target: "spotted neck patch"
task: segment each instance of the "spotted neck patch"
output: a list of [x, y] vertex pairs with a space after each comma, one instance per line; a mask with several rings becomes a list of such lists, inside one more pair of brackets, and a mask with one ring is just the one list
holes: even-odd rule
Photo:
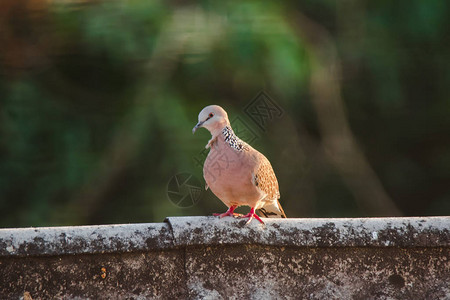
[[238, 137], [236, 135], [234, 132], [231, 127], [227, 126], [223, 128], [222, 133], [224, 137], [224, 140], [229, 146], [238, 151], [247, 151], [248, 149], [248, 145]]

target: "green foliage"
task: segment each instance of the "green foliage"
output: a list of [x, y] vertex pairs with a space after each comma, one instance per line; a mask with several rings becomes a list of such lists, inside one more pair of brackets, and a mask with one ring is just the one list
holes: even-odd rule
[[[4, 29], [14, 37], [16, 28], [30, 23], [38, 29], [16, 38], [30, 51], [35, 42], [45, 44], [26, 68], [10, 68], [4, 59], [0, 80], [0, 226], [27, 226], [161, 221], [168, 215], [209, 214], [226, 209], [208, 190], [198, 205], [182, 210], [167, 199], [167, 185], [171, 177], [180, 172], [189, 172], [202, 180], [202, 170], [194, 162], [209, 138], [206, 132], [191, 133], [199, 111], [208, 104], [222, 105], [232, 118], [239, 115], [259, 135], [253, 145], [269, 157], [278, 176], [283, 205], [288, 216], [360, 216], [374, 214], [358, 205], [351, 187], [323, 152], [323, 130], [317, 121], [318, 113], [311, 87], [312, 75], [320, 58], [307, 35], [313, 33], [313, 41], [330, 40], [335, 47], [342, 76], [340, 90], [350, 126], [359, 145], [389, 196], [405, 215], [450, 214], [450, 117], [449, 87], [450, 83], [449, 4], [444, 1], [388, 1], [360, 2], [310, 1], [284, 3], [249, 1], [214, 2], [203, 1], [199, 4], [170, 4], [165, 1], [132, 0], [93, 3], [81, 6], [62, 4], [48, 7], [41, 19], [22, 14]], [[284, 110], [283, 117], [268, 122], [266, 131], [262, 131], [244, 114], [244, 108], [264, 88]], [[301, 15], [307, 16], [310, 24], [296, 22]], [[4, 44], [5, 53], [12, 45]]]

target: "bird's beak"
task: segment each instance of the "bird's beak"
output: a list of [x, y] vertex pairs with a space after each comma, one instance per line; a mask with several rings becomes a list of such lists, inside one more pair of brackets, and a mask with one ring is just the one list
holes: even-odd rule
[[200, 122], [196, 124], [196, 127], [195, 125], [193, 129], [192, 130], [193, 135], [194, 134], [198, 128], [202, 127], [203, 122]]

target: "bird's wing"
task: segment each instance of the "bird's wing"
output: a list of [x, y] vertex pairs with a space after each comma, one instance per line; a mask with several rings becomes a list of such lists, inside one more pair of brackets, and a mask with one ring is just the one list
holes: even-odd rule
[[259, 162], [257, 166], [256, 172], [253, 177], [253, 184], [263, 192], [266, 196], [263, 200], [264, 204], [257, 210], [260, 212], [266, 217], [270, 218], [276, 217], [287, 218], [278, 200], [280, 197], [278, 182], [272, 167], [270, 163], [266, 157], [260, 154], [259, 158]]
[[278, 182], [272, 167], [270, 163], [261, 153], [258, 158], [258, 162], [255, 174], [253, 176], [253, 184], [265, 194], [267, 195], [266, 198], [268, 200], [277, 200], [280, 196]]

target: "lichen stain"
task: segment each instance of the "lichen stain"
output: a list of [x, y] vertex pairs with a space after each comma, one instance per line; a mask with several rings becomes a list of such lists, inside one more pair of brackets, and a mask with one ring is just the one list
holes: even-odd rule
[[403, 288], [405, 285], [405, 280], [401, 275], [397, 274], [394, 274], [388, 277], [388, 279], [389, 283], [395, 287], [398, 288]]

